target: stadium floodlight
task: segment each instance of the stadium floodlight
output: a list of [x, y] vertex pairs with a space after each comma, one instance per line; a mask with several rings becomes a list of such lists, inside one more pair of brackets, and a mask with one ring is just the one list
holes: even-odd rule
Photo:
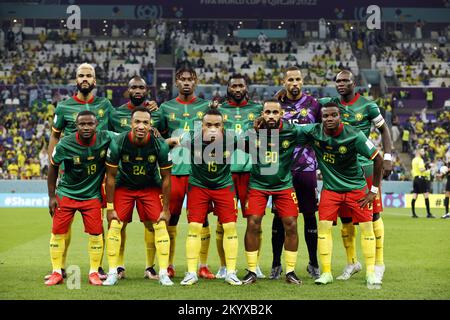
[[65, 20], [61, 19], [61, 23], [64, 23], [64, 21]]
[[106, 24], [108, 22], [106, 20], [102, 21]]
[[280, 24], [283, 25], [284, 25], [284, 22], [282, 20]]
[[16, 23], [17, 21], [17, 19], [13, 19], [13, 22]]
[[106, 23], [105, 27], [107, 28], [108, 26]]

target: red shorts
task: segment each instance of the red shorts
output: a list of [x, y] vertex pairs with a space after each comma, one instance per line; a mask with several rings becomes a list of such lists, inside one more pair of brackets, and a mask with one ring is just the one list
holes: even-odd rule
[[57, 204], [53, 218], [52, 231], [53, 234], [63, 234], [68, 233], [76, 211], [80, 211], [82, 215], [85, 232], [93, 235], [102, 234], [103, 230], [101, 201], [100, 199], [80, 200], [73, 199], [65, 196], [62, 197], [56, 196]]
[[188, 222], [204, 223], [206, 216], [210, 209], [209, 206], [211, 202], [214, 204], [214, 214], [218, 216], [218, 222], [222, 223], [237, 222], [237, 201], [235, 197], [235, 193], [234, 186], [230, 186], [221, 189], [213, 190], [196, 186], [190, 185], [189, 186], [187, 206], [188, 212]]
[[336, 221], [339, 212], [343, 209], [347, 212], [351, 213], [352, 222], [355, 223], [372, 221], [373, 215], [372, 206], [368, 205], [361, 209], [357, 201], [365, 197], [367, 189], [366, 187], [363, 189], [340, 193], [323, 189], [321, 194], [319, 206], [319, 220]]
[[270, 191], [251, 189], [249, 190], [247, 199], [246, 206], [245, 216], [255, 215], [260, 216], [264, 216], [269, 196], [272, 196], [272, 203], [276, 206], [278, 213], [280, 217], [291, 217], [289, 216], [297, 217], [299, 213], [298, 202], [295, 191], [293, 188], [286, 189], [277, 191]]
[[137, 209], [141, 222], [150, 221], [155, 223], [158, 219], [162, 210], [162, 196], [160, 188], [154, 187], [137, 190], [133, 190], [123, 187], [119, 187], [115, 189], [114, 200], [114, 207], [121, 221], [130, 222], [132, 221], [133, 210], [136, 204]]
[[181, 176], [171, 175], [171, 184], [170, 203], [169, 207], [171, 215], [180, 215], [182, 209], [185, 196], [188, 191], [188, 185], [189, 175], [179, 175]]
[[[373, 209], [373, 213], [381, 213], [383, 210], [381, 194], [381, 185], [380, 185], [378, 193], [372, 204]], [[344, 218], [348, 218], [352, 217], [352, 213], [347, 209], [349, 208], [341, 208], [339, 211], [339, 217]], [[373, 176], [368, 176], [370, 177], [366, 177], [366, 182], [369, 189], [370, 189], [373, 183]]]
[[240, 203], [241, 209], [243, 216], [245, 216], [245, 205], [247, 197], [249, 184], [250, 174], [249, 172], [243, 172], [239, 173], [232, 173], [232, 177], [236, 192], [236, 195]]

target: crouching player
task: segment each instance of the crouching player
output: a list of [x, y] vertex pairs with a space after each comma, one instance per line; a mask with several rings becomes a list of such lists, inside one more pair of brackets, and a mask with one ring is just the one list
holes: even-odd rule
[[[89, 234], [89, 244], [88, 248], [90, 261], [89, 283], [93, 285], [103, 285], [98, 272], [103, 252], [103, 235], [101, 199], [101, 186], [105, 173], [105, 159], [109, 144], [115, 135], [108, 131], [102, 131], [96, 132], [98, 122], [95, 113], [85, 110], [78, 113], [75, 123], [77, 132], [66, 136], [59, 141], [52, 153], [48, 176], [49, 210], [53, 220], [52, 232], [50, 242], [50, 254], [54, 271], [44, 283], [49, 286], [63, 283], [62, 269], [66, 243], [66, 235], [69, 230], [75, 214], [77, 210], [82, 214], [85, 232]], [[57, 188], [58, 169], [62, 163], [65, 169]]]
[[132, 219], [133, 210], [136, 205], [140, 220], [144, 223], [145, 228], [154, 230], [156, 251], [160, 268], [159, 275], [159, 282], [164, 286], [174, 285], [167, 272], [170, 242], [166, 224], [170, 218], [169, 205], [169, 200], [171, 184], [170, 180], [172, 163], [169, 154], [169, 147], [162, 138], [156, 138], [150, 129], [151, 116], [149, 110], [143, 107], [136, 107], [133, 111], [131, 117], [131, 130], [120, 134], [111, 144], [107, 154], [106, 185], [107, 213], [109, 228], [107, 238], [107, 250], [109, 269], [108, 277], [102, 285], [113, 285], [117, 283], [118, 277], [117, 267], [121, 244], [121, 232]]
[[223, 239], [223, 247], [225, 256], [227, 274], [224, 281], [232, 285], [241, 285], [241, 281], [236, 277], [236, 264], [238, 249], [238, 241], [236, 225], [237, 217], [237, 205], [231, 172], [231, 155], [235, 145], [234, 135], [225, 135], [223, 117], [217, 109], [210, 109], [203, 115], [201, 132], [195, 133], [192, 138], [188, 136], [180, 142], [178, 138], [169, 138], [168, 142], [172, 146], [180, 144], [185, 146], [190, 144], [191, 154], [191, 166], [192, 172], [189, 178], [187, 207], [188, 227], [188, 233], [186, 243], [186, 254], [188, 271], [180, 285], [192, 285], [198, 282], [197, 265], [200, 253], [202, 225], [209, 211], [208, 206], [212, 202], [214, 206], [214, 212], [218, 217], [218, 221], [222, 224], [224, 232]]
[[[361, 230], [361, 243], [366, 265], [366, 283], [369, 288], [380, 288], [382, 282], [374, 273], [375, 255], [375, 236], [373, 231], [372, 218], [373, 214], [372, 203], [377, 195], [382, 173], [383, 159], [376, 148], [360, 130], [348, 125], [344, 125], [341, 121], [339, 109], [337, 103], [329, 102], [322, 107], [322, 123], [301, 126], [302, 139], [301, 144], [310, 144], [314, 149], [323, 177], [323, 188], [321, 194], [319, 206], [318, 247], [323, 274], [314, 282], [318, 284], [326, 284], [334, 282], [331, 270], [332, 242], [332, 226], [341, 208], [351, 211], [353, 223], [358, 222]], [[374, 175], [373, 184], [369, 192], [363, 172], [357, 158], [358, 154], [374, 161]]]

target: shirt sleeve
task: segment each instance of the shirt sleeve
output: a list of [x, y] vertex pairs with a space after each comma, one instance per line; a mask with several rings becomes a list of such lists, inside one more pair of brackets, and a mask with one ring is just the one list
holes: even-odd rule
[[112, 131], [116, 131], [114, 127], [114, 123], [113, 121], [115, 114], [115, 110], [114, 108], [109, 112], [108, 119], [108, 130]]
[[60, 132], [65, 129], [66, 124], [63, 113], [63, 107], [62, 105], [58, 105], [55, 110], [54, 118], [53, 119], [52, 130], [56, 132]]
[[55, 166], [59, 166], [61, 162], [65, 159], [64, 157], [65, 151], [64, 153], [64, 148], [61, 142], [61, 141], [57, 143], [57, 144], [53, 150], [53, 152], [50, 158], [50, 160], [51, 164]]
[[159, 109], [151, 113], [151, 125], [157, 129], [163, 135], [167, 133], [168, 129], [164, 111], [164, 105], [161, 105]]
[[376, 128], [380, 128], [385, 122], [385, 121], [383, 117], [377, 104], [375, 103], [370, 103], [368, 106], [368, 117], [372, 122], [374, 124]]
[[367, 158], [371, 160], [372, 160], [376, 157], [379, 152], [378, 150], [372, 142], [366, 137], [362, 131], [357, 132], [356, 143], [356, 149], [358, 153]]
[[158, 160], [158, 164], [160, 169], [168, 169], [172, 167], [172, 161], [170, 153], [168, 144], [162, 139], [157, 139], [158, 143], [160, 147], [159, 151]]
[[310, 143], [312, 139], [312, 137], [310, 133], [312, 129], [313, 129], [315, 125], [313, 124], [306, 124], [304, 125], [296, 125], [294, 128], [296, 132], [295, 140], [296, 144], [304, 145]]
[[106, 165], [112, 167], [118, 167], [119, 165], [120, 157], [119, 146], [116, 138], [113, 138], [110, 143], [109, 146], [107, 153], [106, 161]]

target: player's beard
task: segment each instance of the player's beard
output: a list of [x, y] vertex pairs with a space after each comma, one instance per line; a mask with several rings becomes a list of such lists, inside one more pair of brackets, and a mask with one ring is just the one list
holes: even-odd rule
[[263, 120], [263, 122], [261, 126], [261, 129], [267, 129], [269, 130], [268, 132], [270, 135], [270, 131], [272, 129], [276, 129], [279, 128], [281, 120], [275, 121], [274, 123], [270, 123], [265, 120]]
[[139, 106], [145, 101], [146, 97], [145, 96], [141, 96], [140, 98], [133, 97], [135, 96], [130, 96], [130, 100], [133, 105], [135, 106]]
[[82, 93], [84, 96], [88, 96], [95, 87], [95, 84], [91, 84], [87, 87], [82, 87], [82, 84], [78, 83], [77, 82], [77, 87], [78, 91]]
[[293, 89], [289, 90], [289, 93], [293, 96], [291, 97], [298, 98], [301, 92], [300, 88], [291, 88]]
[[234, 95], [230, 90], [227, 90], [227, 95], [229, 100], [233, 99], [238, 105], [241, 104], [242, 101], [246, 99], [247, 95], [247, 91], [245, 91], [241, 93], [240, 97], [236, 97], [235, 93]]

